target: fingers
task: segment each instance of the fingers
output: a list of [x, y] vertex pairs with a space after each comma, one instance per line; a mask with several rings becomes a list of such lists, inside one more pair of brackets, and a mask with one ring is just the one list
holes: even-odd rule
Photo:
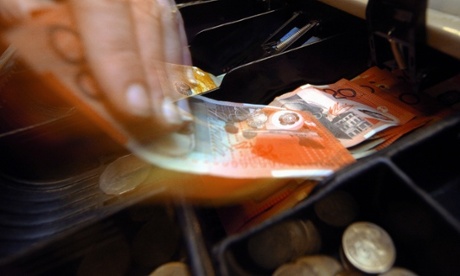
[[[162, 11], [157, 5], [155, 0], [129, 0], [131, 12], [133, 17], [133, 24], [135, 35], [135, 39], [137, 42], [139, 55], [145, 74], [145, 80], [149, 91], [147, 91], [148, 97], [146, 101], [150, 103], [151, 109], [154, 115], [159, 118], [165, 115], [163, 109], [163, 105], [172, 105], [167, 103], [168, 99], [164, 95], [167, 89], [166, 82], [162, 85], [162, 79], [166, 78], [164, 66], [162, 63], [166, 60], [165, 55], [165, 51], [162, 43], [164, 34], [161, 16]], [[168, 115], [167, 118], [175, 118], [175, 116]], [[174, 110], [173, 105], [170, 109]]]
[[[171, 30], [169, 26], [173, 22], [164, 18], [171, 12], [171, 5], [165, 5], [159, 1], [153, 0], [130, 0], [135, 26], [136, 36], [138, 43], [140, 56], [146, 73], [146, 81], [150, 90], [150, 103], [155, 116], [159, 118], [163, 117], [167, 120], [174, 124], [180, 124], [181, 120], [179, 112], [169, 97], [169, 93], [173, 93], [173, 88], [171, 84], [168, 80], [168, 73], [166, 69], [165, 62], [172, 63], [181, 63], [181, 58], [176, 58], [182, 54], [178, 51], [180, 43], [178, 39], [177, 30]], [[166, 40], [170, 41], [173, 40], [173, 43], [165, 44]], [[174, 50], [168, 49], [168, 47], [174, 47]]]
[[89, 64], [99, 84], [109, 100], [118, 108], [126, 113], [142, 117], [150, 116], [150, 111], [143, 67], [138, 51], [137, 42], [134, 38], [134, 26], [131, 16], [129, 3], [122, 1], [103, 0], [99, 1], [87, 0], [71, 1], [78, 28], [84, 45]]
[[192, 65], [192, 60], [190, 52], [188, 45], [187, 37], [182, 17], [180, 16], [179, 20], [180, 22], [179, 24], [180, 40], [182, 44], [182, 63], [185, 65]]
[[171, 11], [170, 15], [172, 22], [168, 25], [176, 29], [172, 30], [177, 33], [178, 37], [175, 37], [176, 41], [180, 44], [175, 46], [178, 52], [181, 51], [181, 56], [178, 62], [185, 65], [192, 65], [192, 62], [190, 52], [188, 46], [187, 36], [185, 31], [184, 24], [181, 14], [176, 5], [174, 0], [169, 0], [172, 7], [173, 7]]
[[20, 7], [17, 2], [10, 0], [0, 0], [0, 15], [1, 21], [8, 23], [10, 23], [18, 19], [18, 18], [22, 16], [22, 11], [21, 13]]
[[182, 63], [182, 46], [180, 32], [179, 33], [180, 25], [180, 15], [178, 10], [173, 1], [167, 0], [157, 0], [158, 3], [163, 12], [161, 14], [161, 18], [164, 34], [165, 32], [163, 43], [165, 51], [165, 57], [168, 62], [178, 64]]
[[113, 107], [127, 116], [149, 119], [157, 132], [167, 132], [178, 128], [183, 123], [177, 108], [166, 95], [159, 76], [165, 75], [164, 67], [160, 66], [161, 62], [182, 63], [187, 59], [186, 43], [183, 38], [181, 32], [183, 28], [180, 16], [175, 19], [171, 16], [171, 3], [166, 0], [71, 0], [75, 18], [87, 53], [88, 62], [99, 84], [107, 99]]
[[32, 13], [52, 7], [56, 4], [50, 0], [0, 0], [0, 21], [6, 24], [10, 24], [29, 18]]

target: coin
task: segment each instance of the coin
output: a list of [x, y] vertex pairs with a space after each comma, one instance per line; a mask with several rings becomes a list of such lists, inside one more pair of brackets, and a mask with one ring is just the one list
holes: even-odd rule
[[180, 262], [168, 262], [156, 268], [153, 272], [148, 275], [151, 276], [190, 276], [191, 274], [189, 267], [186, 263]]
[[364, 276], [366, 275], [362, 272], [350, 270], [348, 270], [345, 269], [340, 271], [333, 275], [336, 276]]
[[319, 234], [314, 226], [311, 222], [306, 222], [299, 220], [287, 220], [272, 226], [255, 235], [248, 240], [247, 246], [249, 255], [256, 264], [262, 268], [271, 270], [276, 268], [305, 254], [314, 252], [319, 250], [320, 245], [319, 238]]
[[99, 180], [99, 187], [105, 194], [112, 195], [120, 195], [133, 190], [147, 179], [151, 170], [151, 166], [133, 155], [124, 155], [108, 165], [102, 173]]
[[348, 225], [356, 218], [358, 211], [358, 206], [356, 202], [352, 196], [348, 193], [344, 191], [335, 191], [318, 201], [314, 205], [314, 210], [318, 217], [324, 222], [329, 225], [337, 227], [344, 227]]
[[315, 275], [313, 269], [307, 265], [300, 263], [288, 263], [282, 265], [276, 269], [272, 275], [275, 276], [293, 276], [291, 275], [300, 276], [308, 276]]
[[394, 264], [396, 256], [396, 251], [392, 240], [388, 233], [382, 228], [374, 223], [366, 222], [355, 222], [347, 227], [342, 237], [342, 248], [345, 259], [350, 262], [351, 265], [364, 272], [369, 273], [382, 273], [388, 271]]
[[304, 238], [302, 243], [303, 245], [301, 249], [301, 253], [299, 254], [311, 254], [315, 253], [319, 251], [321, 247], [321, 237], [319, 232], [314, 224], [309, 220], [305, 221], [299, 221], [299, 223], [304, 231]]
[[405, 268], [399, 267], [394, 267], [392, 268], [386, 272], [378, 275], [382, 276], [417, 276], [417, 274]]
[[[297, 264], [302, 264], [309, 267], [314, 272], [308, 275], [324, 276], [335, 275], [343, 269], [339, 261], [332, 257], [325, 255], [310, 255], [308, 256], [300, 257], [294, 262]], [[296, 275], [295, 273], [290, 275]]]

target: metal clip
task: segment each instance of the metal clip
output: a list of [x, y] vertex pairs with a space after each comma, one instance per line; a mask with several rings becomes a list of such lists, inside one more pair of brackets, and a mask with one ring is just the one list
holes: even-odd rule
[[393, 31], [394, 33], [395, 28], [392, 28], [387, 34], [387, 38], [390, 44], [392, 52], [399, 69], [403, 70], [407, 69], [407, 65], [401, 47], [400, 43], [395, 40], [392, 35]]

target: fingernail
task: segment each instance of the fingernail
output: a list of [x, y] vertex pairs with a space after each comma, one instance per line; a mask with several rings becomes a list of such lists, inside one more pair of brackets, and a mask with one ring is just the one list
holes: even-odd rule
[[[198, 85], [198, 81], [196, 80], [194, 72], [194, 68], [190, 66], [191, 67], [186, 66], [188, 67], [185, 67], [185, 74], [187, 79], [191, 84], [195, 86]], [[199, 71], [196, 72], [200, 73]]]
[[165, 97], [163, 100], [162, 105], [163, 115], [166, 120], [169, 124], [175, 125], [179, 125], [183, 123], [182, 118], [179, 111], [177, 107], [169, 97]]
[[147, 93], [145, 89], [142, 85], [136, 84], [134, 84], [130, 86], [129, 85], [126, 95], [127, 102], [129, 106], [130, 112], [135, 115], [140, 116], [146, 117], [151, 115], [150, 111], [149, 100]]
[[164, 7], [170, 7], [171, 5], [170, 1], [168, 0], [157, 0], [157, 3], [163, 6]]

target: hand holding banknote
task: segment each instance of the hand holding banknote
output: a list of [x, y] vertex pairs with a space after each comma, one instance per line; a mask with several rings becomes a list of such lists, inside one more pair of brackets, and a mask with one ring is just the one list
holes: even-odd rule
[[45, 9], [53, 7], [55, 3], [51, 0], [0, 0], [0, 25], [11, 25], [26, 19], [29, 18], [32, 13]]
[[[0, 0], [0, 15], [10, 28], [34, 18], [35, 14], [49, 13], [47, 29], [43, 32], [31, 31], [31, 35], [42, 37], [59, 61], [86, 69], [75, 73], [85, 86], [97, 87], [97, 99], [103, 102], [115, 118], [140, 140], [149, 141], [165, 136], [183, 127], [184, 121], [181, 112], [168, 92], [171, 83], [165, 80], [170, 74], [165, 64], [191, 65], [191, 59], [187, 44], [182, 18], [173, 0], [138, 0], [134, 1], [114, 0], [70, 0], [62, 9], [61, 4], [48, 0]], [[36, 46], [19, 50], [28, 52], [32, 55], [44, 55], [44, 51]], [[49, 71], [45, 65], [56, 61], [41, 57], [42, 72]], [[20, 41], [15, 46], [25, 43], [30, 44], [26, 41]], [[86, 75], [91, 75], [91, 84], [87, 79]], [[54, 14], [48, 11], [58, 9]], [[60, 21], [69, 23], [63, 26]], [[65, 72], [65, 68], [61, 67], [60, 70]]]
[[182, 123], [182, 119], [177, 108], [170, 97], [164, 94], [159, 75], [167, 70], [161, 66], [162, 62], [177, 64], [191, 64], [191, 58], [187, 46], [186, 38], [182, 20], [173, 0], [139, 0], [135, 1], [115, 0], [71, 0], [70, 7], [82, 40], [89, 66], [102, 91], [112, 106], [118, 111], [135, 119], [147, 119], [152, 120], [151, 125], [155, 125], [156, 133], [160, 135], [178, 129]]
[[[211, 75], [194, 67], [171, 63], [170, 58], [158, 63], [148, 62], [149, 78], [158, 77], [158, 85], [166, 96], [156, 95], [158, 102], [169, 97], [180, 106], [187, 97], [188, 108], [182, 107], [180, 116], [187, 121], [186, 127], [154, 139], [149, 136], [134, 135], [138, 131], [160, 135], [166, 131], [153, 123], [131, 124], [121, 125], [110, 106], [106, 105], [102, 94], [106, 94], [98, 78], [94, 78], [103, 68], [96, 70], [91, 66], [98, 68], [99, 64], [93, 65], [85, 55], [85, 35], [79, 34], [79, 30], [70, 15], [73, 6], [62, 5], [57, 9], [46, 12], [19, 26], [10, 30], [3, 35], [4, 40], [14, 46], [18, 55], [31, 71], [50, 87], [49, 92], [66, 97], [116, 140], [127, 147], [133, 154], [147, 162], [169, 170], [234, 178], [284, 178], [298, 177], [321, 178], [354, 161], [346, 150], [329, 131], [306, 112], [291, 112], [283, 108], [215, 101], [197, 95], [220, 85]], [[132, 73], [129, 66], [125, 68], [126, 76], [118, 78], [113, 77], [111, 81], [130, 81], [125, 77]], [[156, 111], [171, 117], [170, 112], [175, 110], [166, 110], [160, 105]], [[195, 85], [188, 81], [188, 72], [193, 72]], [[122, 97], [124, 90], [119, 90], [115, 96]], [[123, 103], [128, 102], [128, 98], [121, 98]], [[107, 57], [100, 62], [108, 61]]]

